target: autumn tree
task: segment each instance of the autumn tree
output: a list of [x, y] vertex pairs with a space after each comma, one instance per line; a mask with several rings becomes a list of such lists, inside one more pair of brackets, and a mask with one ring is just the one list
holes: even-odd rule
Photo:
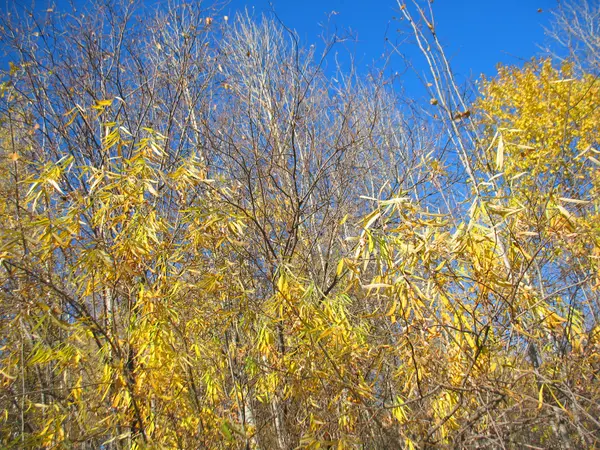
[[497, 76], [479, 81], [476, 99], [465, 98], [437, 37], [432, 3], [416, 2], [398, 7], [430, 71], [423, 77], [431, 99], [419, 107], [404, 104], [381, 69], [362, 76], [339, 65], [332, 77], [328, 54], [340, 37], [325, 42], [320, 54], [274, 18], [222, 17], [216, 8], [182, 2], [150, 10], [119, 2], [94, 2], [93, 10], [66, 16], [56, 11], [3, 17], [0, 39], [12, 62], [0, 87], [0, 209], [5, 219], [0, 229], [0, 325], [3, 337], [0, 355], [0, 440], [6, 448], [382, 448], [497, 447], [592, 448], [598, 445], [599, 283], [598, 252], [599, 91], [596, 78], [582, 66], [536, 59], [522, 67], [500, 67]]
[[[552, 22], [547, 32], [554, 45], [550, 47], [548, 52], [560, 61], [569, 60], [579, 71], [597, 74], [600, 67], [600, 16], [600, 8], [596, 2], [585, 0], [562, 2], [558, 4], [556, 10], [552, 12]], [[558, 49], [554, 48], [558, 44]]]

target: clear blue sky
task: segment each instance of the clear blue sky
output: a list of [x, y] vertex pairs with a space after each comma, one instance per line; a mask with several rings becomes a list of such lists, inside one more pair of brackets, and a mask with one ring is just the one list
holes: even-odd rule
[[[546, 40], [543, 27], [549, 25], [552, 10], [556, 8], [557, 0], [434, 0], [433, 7], [437, 23], [437, 33], [446, 48], [456, 74], [464, 78], [483, 74], [494, 75], [497, 63], [519, 64], [539, 54], [540, 47]], [[393, 20], [400, 16], [397, 2], [392, 0], [233, 0], [224, 10], [231, 16], [237, 11], [247, 8], [258, 16], [274, 9], [284, 24], [298, 32], [305, 44], [317, 42], [330, 16], [329, 28], [340, 31], [351, 29], [357, 38], [356, 43], [347, 43], [345, 47], [352, 52], [360, 70], [380, 57], [385, 50], [385, 36], [392, 42], [398, 42], [400, 35], [396, 30], [406, 25], [403, 21]], [[412, 58], [419, 58], [415, 48], [404, 45], [400, 50]], [[394, 70], [400, 70], [403, 66], [399, 58], [394, 58], [391, 63]], [[336, 14], [330, 15], [333, 10]]]
[[[497, 63], [519, 64], [540, 53], [539, 45], [544, 44], [545, 38], [543, 26], [548, 26], [553, 8], [557, 6], [557, 0], [434, 0], [433, 7], [437, 22], [436, 31], [451, 58], [454, 71], [462, 79], [469, 77], [477, 78], [481, 74], [494, 75]], [[400, 17], [396, 0], [232, 0], [224, 7], [222, 15], [232, 16], [246, 8], [258, 18], [262, 13], [269, 14], [273, 9], [285, 25], [297, 31], [303, 43], [307, 45], [319, 43], [325, 26], [340, 33], [350, 29], [356, 37], [356, 42], [347, 42], [337, 51], [342, 62], [347, 61], [346, 56], [352, 53], [360, 71], [367, 70], [386, 50], [385, 37], [395, 44], [402, 38], [396, 30], [407, 24], [393, 19]], [[14, 1], [40, 10], [54, 3], [59, 10], [69, 10], [68, 0], [0, 0], [3, 9]], [[399, 49], [413, 60], [418, 67], [419, 55], [413, 46], [405, 45]], [[411, 77], [407, 75], [404, 87], [416, 94], [422, 92]], [[392, 58], [390, 69], [400, 71], [404, 66], [400, 58]], [[74, 0], [77, 5], [86, 5], [86, 0]], [[147, 0], [151, 4], [160, 3], [166, 0]]]

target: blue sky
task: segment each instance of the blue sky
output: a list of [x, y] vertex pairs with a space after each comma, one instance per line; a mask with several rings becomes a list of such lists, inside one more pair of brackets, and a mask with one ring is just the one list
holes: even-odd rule
[[[540, 53], [540, 46], [546, 41], [543, 26], [549, 26], [552, 10], [558, 5], [556, 0], [434, 0], [433, 7], [437, 23], [436, 30], [451, 60], [453, 69], [461, 80], [478, 78], [480, 74], [494, 75], [497, 63], [519, 65]], [[401, 42], [402, 36], [396, 31], [407, 24], [394, 18], [400, 16], [397, 2], [392, 0], [232, 0], [224, 6], [222, 14], [232, 17], [246, 8], [258, 18], [262, 13], [269, 15], [273, 9], [283, 23], [297, 32], [305, 45], [319, 44], [322, 33], [351, 31], [356, 40], [346, 42], [337, 48], [338, 59], [343, 63], [349, 60], [348, 55], [352, 54], [360, 72], [366, 71], [386, 50], [385, 37], [392, 43]], [[65, 0], [0, 0], [3, 9], [14, 1], [41, 10], [54, 2], [59, 10], [69, 10], [69, 2]], [[402, 45], [399, 49], [423, 70], [422, 61], [414, 46]], [[414, 76], [407, 75], [403, 83], [409, 94], [419, 95], [423, 93]], [[389, 71], [401, 71], [405, 67], [401, 58], [395, 57], [390, 62]], [[86, 0], [75, 0], [76, 5], [86, 5]], [[148, 0], [152, 3], [159, 3], [167, 0]]]
[[[546, 40], [543, 27], [550, 25], [551, 11], [558, 5], [556, 0], [434, 0], [433, 7], [437, 23], [436, 30], [451, 59], [454, 71], [461, 79], [476, 78], [481, 74], [495, 75], [497, 63], [520, 65], [540, 53], [540, 47]], [[286, 0], [233, 0], [223, 11], [231, 16], [236, 12], [247, 8], [256, 15], [267, 13], [274, 9], [284, 24], [298, 32], [304, 43], [318, 42], [325, 26], [332, 30], [351, 30], [357, 38], [355, 42], [348, 42], [343, 46], [353, 54], [360, 71], [364, 70], [386, 51], [385, 36], [392, 42], [399, 42], [402, 38], [396, 30], [406, 25], [401, 21], [392, 19], [400, 16], [396, 0], [309, 0], [298, 1]], [[399, 49], [418, 64], [419, 56], [414, 46], [404, 45]], [[401, 70], [404, 66], [399, 58], [393, 58], [391, 64], [393, 70]], [[409, 88], [414, 80], [406, 83]]]

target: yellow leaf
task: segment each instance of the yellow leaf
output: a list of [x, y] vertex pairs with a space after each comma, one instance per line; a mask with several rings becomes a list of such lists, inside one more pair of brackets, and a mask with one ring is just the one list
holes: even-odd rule
[[600, 166], [600, 161], [597, 159], [591, 156], [588, 156], [588, 159], [595, 163], [596, 165]]
[[383, 288], [392, 287], [392, 285], [384, 283], [370, 283], [372, 284], [363, 285], [362, 287], [365, 289], [376, 289]]
[[344, 259], [340, 259], [340, 260], [337, 265], [336, 274], [338, 276], [340, 276], [343, 270], [344, 264]]
[[64, 193], [60, 188], [58, 184], [55, 180], [49, 179], [48, 182], [60, 193], [64, 195]]
[[17, 378], [14, 376], [12, 376], [8, 374], [2, 370], [0, 368], [0, 375], [5, 376], [3, 377], [10, 379], [10, 380], [14, 380]]
[[392, 316], [395, 312], [397, 308], [398, 304], [398, 301], [396, 300], [395, 299], [390, 309], [386, 314], [386, 316]]
[[381, 215], [381, 213], [377, 211], [373, 211], [372, 213], [368, 215], [365, 221], [364, 229], [368, 229]]
[[158, 193], [154, 187], [153, 187], [151, 182], [146, 183], [146, 185], [149, 192], [156, 197], [158, 197]]
[[580, 204], [587, 204], [591, 203], [591, 201], [576, 199], [575, 199], [560, 197], [559, 200], [563, 202], [569, 203]]
[[557, 208], [561, 214], [562, 215], [568, 220], [571, 222], [573, 222], [575, 218], [567, 209], [562, 206], [558, 205]]
[[496, 167], [498, 170], [502, 170], [504, 162], [504, 144], [502, 134], [499, 134], [497, 151], [496, 158]]

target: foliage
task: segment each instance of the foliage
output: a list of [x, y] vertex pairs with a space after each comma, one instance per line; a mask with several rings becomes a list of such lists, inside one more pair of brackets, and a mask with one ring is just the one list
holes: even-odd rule
[[[84, 52], [56, 53], [50, 74], [42, 51], [38, 60], [22, 50], [2, 84], [0, 188], [0, 294], [2, 338], [0, 356], [0, 441], [5, 448], [380, 448], [497, 447], [592, 448], [598, 445], [600, 339], [598, 289], [600, 285], [599, 149], [600, 93], [595, 76], [575, 73], [567, 62], [557, 69], [547, 60], [533, 61], [522, 68], [500, 67], [497, 77], [481, 80], [479, 97], [461, 117], [469, 126], [446, 128], [460, 138], [467, 132], [475, 145], [468, 153], [463, 141], [452, 141], [465, 170], [451, 173], [456, 157], [437, 150], [421, 150], [445, 141], [406, 126], [382, 79], [348, 78], [344, 87], [330, 83], [311, 53], [298, 50], [296, 38], [274, 24], [242, 18], [219, 29], [194, 6], [184, 4], [147, 24], [151, 33], [129, 41], [131, 11], [106, 9], [95, 17], [97, 33], [122, 33], [124, 45], [104, 54], [97, 41], [82, 39]], [[95, 76], [78, 78], [71, 63], [81, 57]], [[71, 28], [66, 39], [89, 35], [86, 21]], [[146, 52], [137, 58], [114, 53], [134, 44]], [[439, 103], [454, 124], [450, 102], [441, 97]], [[118, 69], [105, 71], [101, 59], [109, 58]], [[6, 46], [12, 29], [7, 25], [2, 39]]]

